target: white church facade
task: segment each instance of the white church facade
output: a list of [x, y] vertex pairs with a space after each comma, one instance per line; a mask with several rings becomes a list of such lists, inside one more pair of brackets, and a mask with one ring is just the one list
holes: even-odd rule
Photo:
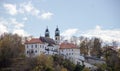
[[[58, 26], [55, 31], [55, 39], [50, 38], [48, 27], [45, 31], [45, 37], [41, 37], [41, 36], [38, 38], [32, 38], [28, 41], [25, 42], [25, 52], [26, 56], [30, 57], [31, 56], [39, 56], [41, 54], [51, 55], [55, 55], [55, 54], [63, 56], [65, 58], [69, 59], [75, 63], [76, 64], [78, 63], [82, 65], [85, 60], [83, 56], [80, 54], [80, 50], [75, 44], [67, 42], [60, 42], [60, 32], [58, 28]], [[88, 64], [88, 67], [92, 67], [92, 66]]]

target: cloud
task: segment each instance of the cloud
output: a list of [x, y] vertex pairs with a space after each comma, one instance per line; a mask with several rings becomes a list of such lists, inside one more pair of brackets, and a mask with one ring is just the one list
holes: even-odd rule
[[100, 38], [104, 41], [111, 42], [112, 41], [116, 41], [120, 42], [120, 29], [108, 29], [110, 30], [107, 29], [105, 30], [100, 27], [101, 26], [96, 26], [95, 29], [89, 30], [83, 33], [82, 36], [91, 37], [96, 37]]
[[23, 20], [26, 21], [29, 19], [26, 17], [24, 17]]
[[3, 25], [5, 24], [1, 22], [3, 21], [0, 21], [0, 35], [4, 33], [7, 33], [8, 31], [7, 26]]
[[13, 24], [15, 28], [19, 29], [25, 26], [24, 25], [24, 24], [20, 22], [17, 22], [16, 19], [12, 18], [10, 20], [12, 25]]
[[50, 12], [45, 12], [41, 14], [40, 18], [45, 19], [51, 19], [51, 18], [54, 14]]
[[16, 15], [17, 13], [16, 5], [12, 4], [5, 4], [3, 5], [4, 7], [10, 15]]
[[[31, 1], [27, 2], [24, 2], [16, 5], [14, 4], [5, 3], [3, 6], [8, 12], [10, 15], [24, 14], [25, 14], [29, 15], [34, 16], [40, 19], [51, 19], [54, 14], [48, 11], [49, 12], [41, 12], [41, 10], [40, 10], [33, 5]], [[44, 10], [43, 9], [43, 11], [44, 11]]]
[[68, 40], [78, 32], [78, 29], [74, 28], [72, 29], [68, 29], [61, 33], [61, 36], [65, 37], [64, 38], [64, 40]]
[[31, 2], [30, 0], [29, 2], [25, 2], [20, 4], [19, 7], [18, 11], [20, 12], [18, 13], [27, 13], [32, 15], [37, 16], [40, 14], [40, 10], [34, 7], [32, 3]]
[[24, 25], [24, 23], [19, 22], [15, 19], [14, 18], [8, 19], [0, 18], [0, 35], [6, 32], [9, 33], [17, 34], [21, 36], [29, 36], [29, 34], [23, 29]]
[[2, 18], [0, 18], [0, 35], [4, 33], [8, 32], [7, 24], [9, 23]]
[[26, 32], [24, 31], [26, 30], [20, 29], [13, 29], [13, 34], [17, 34], [21, 36], [28, 36], [30, 35]]

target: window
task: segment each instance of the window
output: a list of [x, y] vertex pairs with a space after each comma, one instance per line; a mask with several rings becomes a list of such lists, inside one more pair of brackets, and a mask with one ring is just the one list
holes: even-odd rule
[[72, 54], [73, 56], [73, 53]]
[[33, 48], [33, 45], [31, 45], [31, 48]]
[[32, 51], [31, 49], [31, 53], [34, 53], [33, 49]]
[[34, 52], [37, 53], [37, 50]]
[[28, 49], [28, 44], [27, 47]]
[[70, 52], [69, 55], [71, 54]]
[[37, 44], [36, 43], [35, 48], [37, 48]]
[[27, 55], [29, 52], [30, 51], [27, 51]]
[[68, 53], [65, 54], [68, 55]]

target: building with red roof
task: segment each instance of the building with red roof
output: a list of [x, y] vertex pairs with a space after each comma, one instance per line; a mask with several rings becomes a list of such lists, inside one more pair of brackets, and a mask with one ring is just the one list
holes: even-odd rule
[[80, 63], [81, 65], [83, 60], [84, 62], [84, 58], [85, 57], [81, 56], [80, 51], [81, 50], [77, 47], [78, 46], [72, 43], [64, 42], [60, 43], [60, 32], [58, 28], [58, 26], [55, 31], [55, 39], [50, 38], [48, 27], [45, 31], [45, 37], [40, 36], [39, 38], [31, 38], [31, 39], [26, 41], [25, 44], [25, 52], [26, 56], [30, 57], [31, 56], [37, 56], [41, 54], [52, 55], [57, 54], [63, 56], [65, 58], [69, 59], [75, 63], [75, 64]]

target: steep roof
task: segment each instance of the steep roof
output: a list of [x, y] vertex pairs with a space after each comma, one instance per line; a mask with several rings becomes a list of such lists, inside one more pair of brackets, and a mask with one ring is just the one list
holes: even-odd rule
[[46, 37], [41, 37], [39, 38], [42, 42], [49, 43], [49, 45], [55, 44], [55, 41], [53, 39]]
[[30, 40], [25, 42], [25, 44], [31, 44], [38, 43], [42, 44], [43, 43], [40, 39], [39, 41], [39, 38], [33, 38]]
[[72, 43], [61, 43], [60, 45], [60, 49], [78, 49], [76, 45]]
[[41, 37], [39, 38], [33, 38], [30, 40], [25, 42], [25, 44], [29, 44], [40, 43], [40, 44], [44, 43], [48, 43], [50, 47], [51, 46], [56, 43], [55, 42], [53, 39], [45, 37]]

